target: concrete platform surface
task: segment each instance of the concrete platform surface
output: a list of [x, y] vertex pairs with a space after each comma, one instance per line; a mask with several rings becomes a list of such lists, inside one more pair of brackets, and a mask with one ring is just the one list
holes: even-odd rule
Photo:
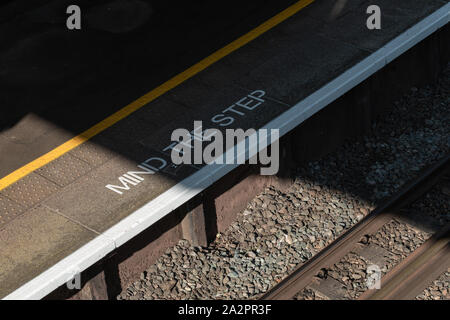
[[[0, 297], [6, 296], [121, 221], [140, 208], [200, 170], [204, 165], [174, 165], [171, 160], [169, 147], [172, 130], [179, 128], [192, 130], [194, 120], [203, 120], [204, 129], [218, 126], [211, 120], [218, 115], [232, 116], [234, 121], [228, 128], [259, 129], [364, 59], [409, 28], [449, 2], [440, 0], [376, 0], [382, 11], [382, 30], [369, 30], [366, 26], [366, 9], [373, 1], [364, 0], [342, 1], [344, 7], [336, 7], [336, 1], [316, 0], [310, 5], [249, 43], [228, 55], [79, 146], [0, 191]], [[4, 177], [56, 147], [191, 65], [239, 35], [245, 29], [261, 22], [295, 1], [283, 1], [276, 5], [261, 6], [261, 14], [256, 13], [257, 7], [250, 5], [228, 20], [189, 21], [190, 26], [183, 30], [165, 23], [159, 35], [155, 26], [159, 9], [149, 5], [147, 1], [135, 1], [140, 15], [132, 25], [105, 15], [101, 6], [89, 8], [86, 30], [71, 34], [60, 27], [62, 19], [57, 10], [64, 4], [47, 3], [20, 14], [11, 21], [0, 14], [0, 35], [8, 35], [0, 48], [0, 86], [9, 91], [0, 97], [1, 104], [18, 113], [1, 123], [0, 144], [0, 177]], [[264, 93], [261, 104], [255, 109], [236, 108], [239, 112], [224, 112], [229, 107], [256, 91]], [[140, 178], [124, 187], [118, 178], [137, 170]], [[111, 1], [114, 11], [124, 5], [121, 1]], [[154, 175], [144, 171], [142, 163], [157, 171]], [[150, 37], [158, 48], [143, 44]], [[222, 32], [227, 34], [217, 41], [213, 38]], [[249, 22], [245, 26], [236, 22], [244, 18]], [[128, 6], [127, 14], [136, 14]], [[204, 17], [205, 8], [197, 16]], [[20, 32], [11, 34], [17, 26]], [[22, 12], [13, 7], [11, 12]]]

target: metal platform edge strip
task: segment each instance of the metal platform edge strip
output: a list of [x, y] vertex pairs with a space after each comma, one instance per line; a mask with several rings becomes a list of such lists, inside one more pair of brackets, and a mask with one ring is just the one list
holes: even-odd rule
[[[182, 181], [128, 216], [124, 219], [56, 264], [3, 298], [3, 300], [35, 300], [43, 298], [68, 281], [76, 274], [85, 270], [174, 210], [188, 201], [238, 166], [239, 165], [226, 165], [210, 164]], [[357, 64], [343, 73], [333, 80], [271, 121], [261, 129], [279, 129], [280, 137], [292, 130], [304, 121], [353, 88], [421, 41], [448, 23], [450, 19], [450, 2], [416, 24]], [[237, 150], [243, 150], [239, 144], [234, 147], [234, 153], [237, 158]], [[246, 153], [251, 146], [247, 146]], [[247, 140], [253, 141], [250, 136]]]

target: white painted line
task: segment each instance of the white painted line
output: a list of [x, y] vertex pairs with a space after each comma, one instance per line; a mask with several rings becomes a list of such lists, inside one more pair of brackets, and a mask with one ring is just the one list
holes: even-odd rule
[[[65, 283], [70, 275], [86, 269], [98, 261], [116, 248], [122, 245], [183, 204], [191, 199], [238, 166], [236, 165], [223, 165], [211, 164], [203, 168], [165, 192], [124, 219], [90, 242], [7, 296], [3, 299], [41, 299]], [[450, 2], [412, 27], [317, 91], [298, 103], [263, 127], [269, 129], [279, 129], [282, 136], [369, 77], [419, 42], [449, 22], [450, 14]], [[234, 149], [237, 157], [237, 150], [241, 150], [237, 144]]]

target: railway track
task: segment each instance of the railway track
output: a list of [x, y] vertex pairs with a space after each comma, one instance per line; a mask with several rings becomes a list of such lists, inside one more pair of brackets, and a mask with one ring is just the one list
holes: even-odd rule
[[[450, 154], [437, 163], [427, 168], [413, 181], [400, 190], [397, 194], [380, 206], [315, 256], [300, 266], [286, 278], [261, 297], [262, 300], [286, 300], [293, 299], [317, 278], [320, 272], [338, 262], [358, 246], [362, 238], [375, 233], [395, 217], [407, 215], [403, 210], [421, 197], [440, 181], [444, 176], [448, 175], [450, 166]], [[446, 270], [450, 263], [450, 225], [447, 224], [383, 277], [379, 289], [373, 288], [364, 292], [358, 299], [414, 299], [433, 280]]]

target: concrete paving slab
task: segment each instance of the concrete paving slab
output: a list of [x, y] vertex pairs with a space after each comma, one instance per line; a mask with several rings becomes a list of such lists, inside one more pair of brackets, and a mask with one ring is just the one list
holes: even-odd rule
[[58, 186], [63, 187], [73, 182], [80, 177], [86, 174], [92, 167], [86, 162], [75, 157], [68, 153], [54, 160], [40, 169], [36, 170], [36, 173], [44, 177], [58, 185]]
[[92, 140], [86, 142], [72, 150], [68, 153], [73, 156], [86, 162], [92, 166], [97, 167], [103, 164], [117, 155], [114, 152], [106, 147], [105, 148]]
[[31, 2], [26, 0], [19, 0], [15, 1], [7, 1], [3, 3], [1, 8], [0, 15], [0, 22], [8, 21], [15, 18], [15, 17], [35, 8], [45, 4], [49, 0], [39, 0]]
[[[179, 119], [185, 118], [192, 111], [184, 105], [170, 100], [164, 97], [160, 97], [150, 102], [150, 103], [145, 106], [141, 108], [120, 122], [122, 122], [126, 120], [136, 118], [141, 120], [145, 122], [148, 126], [153, 127], [160, 128], [173, 120], [175, 121]], [[121, 123], [116, 124], [121, 126]]]
[[[0, 161], [0, 178], [5, 176], [55, 148], [73, 137], [73, 134], [59, 128], [55, 128], [55, 129], [48, 131], [40, 136], [38, 140], [30, 141], [25, 139], [31, 139], [31, 135], [26, 138], [24, 135], [21, 139], [24, 143], [17, 142], [7, 137], [0, 136], [0, 148], [1, 152]], [[24, 131], [27, 131], [26, 127]]]
[[[69, 5], [74, 4], [72, 0], [64, 0], [56, 1], [46, 0], [40, 5], [35, 8], [32, 7], [23, 14], [25, 19], [35, 22], [57, 24], [55, 23], [64, 24], [67, 18], [66, 10]], [[79, 6], [83, 3], [78, 2]]]
[[302, 9], [302, 14], [312, 17], [326, 23], [337, 19], [346, 15], [350, 11], [356, 8], [360, 8], [362, 4], [363, 4], [367, 1], [365, 0], [316, 0], [303, 10]]
[[[258, 88], [270, 90], [271, 97], [290, 105], [296, 103], [368, 55], [369, 53], [339, 41], [320, 36], [319, 32], [323, 27], [324, 23], [305, 14], [303, 10], [297, 14], [261, 36], [238, 51], [199, 74], [196, 79], [211, 86], [234, 85], [250, 90]], [[329, 48], [333, 48], [331, 55]]]
[[[194, 167], [186, 171], [178, 171], [176, 177], [161, 172], [154, 174], [136, 173], [140, 177], [135, 180], [123, 180], [123, 175], [133, 171], [146, 172], [143, 168], [137, 167], [141, 162], [156, 156], [149, 149], [141, 148], [140, 161], [134, 161], [122, 156], [118, 156], [84, 176], [43, 202], [47, 206], [84, 225], [99, 232], [103, 232], [133, 212], [189, 175], [193, 173]], [[160, 160], [154, 159], [146, 163], [158, 169], [165, 163]], [[116, 187], [106, 188], [107, 184]], [[166, 169], [167, 165], [160, 170]], [[121, 178], [124, 184], [118, 179]]]
[[126, 33], [140, 27], [148, 22], [153, 12], [152, 6], [150, 4], [143, 1], [135, 0], [115, 0], [107, 3], [98, 5], [91, 8], [88, 11], [86, 15], [86, 22], [88, 26], [113, 33]]
[[[78, 75], [82, 72], [86, 72], [91, 68], [95, 68], [95, 61], [100, 62], [102, 53], [107, 57], [106, 52], [100, 47], [100, 43], [105, 43], [99, 36], [95, 37], [85, 37], [80, 33], [70, 33], [67, 29], [55, 25], [44, 28], [38, 26], [36, 32], [28, 35], [25, 39], [21, 39], [10, 44], [8, 50], [0, 50], [0, 56], [2, 60], [0, 67], [0, 78], [5, 85], [27, 87], [34, 86], [44, 89], [47, 86], [59, 85], [62, 82], [67, 82], [66, 78], [72, 78]], [[89, 45], [97, 46], [96, 50], [91, 50], [92, 55], [89, 59], [83, 58]], [[7, 25], [12, 28], [11, 33], [17, 25]], [[91, 41], [96, 39], [97, 43], [91, 43]]]
[[[165, 127], [157, 131], [152, 131], [150, 135], [151, 127], [145, 129], [146, 135], [141, 135], [142, 131], [135, 131], [135, 137], [139, 136], [141, 140], [126, 139], [126, 136], [122, 138], [112, 135], [100, 135], [92, 140], [93, 143], [98, 143], [102, 148], [106, 148], [118, 158], [123, 158], [138, 164], [147, 159], [153, 157], [158, 157], [164, 160], [168, 167], [173, 167], [170, 152], [164, 152], [163, 149], [170, 145], [171, 131], [167, 128], [171, 128], [168, 124]], [[173, 177], [174, 173], [173, 170], [170, 170], [169, 178], [178, 178], [178, 173]], [[114, 130], [126, 135], [127, 130], [126, 127], [122, 127], [123, 131], [116, 129]], [[190, 166], [186, 165], [187, 168], [182, 170], [190, 172], [194, 168], [188, 168]], [[145, 126], [147, 125], [138, 119], [139, 126]], [[149, 143], [141, 143], [148, 138]], [[164, 173], [167, 168], [164, 168], [160, 173]], [[112, 161], [117, 161], [115, 157]]]
[[0, 298], [5, 296], [19, 286], [32, 279], [95, 237], [95, 233], [53, 212], [47, 208], [39, 206], [18, 217], [0, 231]]
[[171, 135], [173, 131], [180, 128], [184, 128], [190, 131], [193, 130], [194, 121], [202, 120], [198, 114], [197, 116], [193, 113], [186, 113], [184, 117], [180, 117], [173, 120], [164, 124], [163, 126], [156, 129], [150, 134], [141, 136], [139, 140], [135, 141], [140, 145], [153, 150], [157, 150], [163, 154], [170, 157], [171, 151], [166, 149], [173, 143], [171, 140]]
[[[218, 86], [217, 84], [207, 85], [195, 79], [191, 79], [171, 91], [167, 95], [167, 99], [171, 99], [187, 106], [192, 112], [192, 118], [203, 121], [205, 127], [221, 129], [226, 128], [259, 128], [275, 117], [288, 109], [288, 105], [282, 103], [278, 101], [273, 97], [271, 87], [255, 87], [251, 90], [246, 89], [233, 86], [231, 80], [229, 85], [223, 86]], [[261, 101], [251, 97], [253, 92], [256, 98], [257, 95]], [[189, 125], [193, 129], [193, 122]], [[244, 103], [249, 105], [243, 108]], [[230, 119], [224, 120], [225, 116]]]
[[[32, 111], [75, 133], [79, 133], [129, 103], [233, 40], [295, 1], [290, 0], [262, 3], [256, 0], [247, 1], [236, 6], [228, 1], [212, 5], [187, 3], [175, 6], [166, 2], [139, 1], [147, 3], [155, 9], [154, 14], [144, 25], [124, 34], [114, 34], [94, 29], [86, 22], [81, 32], [67, 30], [64, 23], [67, 15], [64, 11], [67, 1], [49, 1], [51, 10], [35, 9], [34, 3], [29, 5], [30, 12], [0, 27], [0, 62], [0, 84], [8, 89], [6, 97], [0, 96], [0, 103], [7, 105], [22, 115]], [[97, 3], [90, 1], [82, 1], [83, 13], [88, 13]], [[214, 11], [218, 4], [222, 10]]]
[[[191, 111], [182, 105], [166, 99], [159, 98], [140, 109], [107, 129], [93, 139], [93, 142], [106, 147], [117, 154], [123, 154], [133, 144], [143, 139], [154, 136], [156, 132], [167, 126], [168, 123], [184, 121], [190, 116]], [[170, 141], [170, 133], [169, 131], [167, 139]], [[154, 144], [149, 146], [158, 149]]]
[[14, 219], [23, 212], [24, 212], [26, 208], [20, 204], [13, 201], [12, 200], [0, 195], [0, 230], [8, 223]]
[[5, 130], [0, 133], [4, 137], [11, 140], [13, 142], [19, 144], [30, 144], [34, 142], [38, 139], [44, 134], [57, 128], [56, 125], [32, 113], [28, 114], [12, 127]]
[[381, 30], [369, 30], [366, 25], [366, 21], [368, 17], [366, 10], [369, 5], [374, 3], [370, 1], [364, 1], [360, 6], [352, 8], [345, 17], [328, 23], [320, 29], [320, 34], [327, 37], [340, 40], [366, 50], [375, 51], [404, 31], [445, 4], [439, 0], [425, 1], [421, 0], [407, 1], [409, 2], [401, 1], [380, 0], [375, 3], [381, 8]]
[[[184, 117], [176, 119], [159, 130], [155, 130], [152, 134], [147, 136], [139, 141], [142, 145], [160, 150], [170, 157], [172, 151], [171, 146], [173, 147], [175, 143], [171, 141], [171, 135], [174, 130], [179, 128], [188, 130], [190, 132], [194, 130], [194, 121], [202, 121], [202, 131], [209, 129], [219, 129], [222, 133], [224, 138], [223, 150], [226, 150], [225, 134], [227, 129], [258, 129], [278, 115], [288, 109], [287, 105], [278, 102], [270, 97], [270, 92], [259, 90], [247, 90], [233, 86], [224, 86], [220, 87], [205, 85], [204, 83], [194, 80], [189, 80], [167, 94], [166, 99], [170, 99], [183, 104], [192, 112]], [[204, 141], [203, 147], [210, 143], [209, 141]], [[198, 167], [205, 165], [205, 163], [201, 164], [194, 164]]]
[[327, 83], [349, 68], [368, 56], [368, 53], [339, 41], [326, 38], [316, 34], [309, 34], [301, 38], [292, 33], [289, 45], [285, 41], [278, 43], [279, 53], [269, 60], [251, 71], [246, 76], [236, 80], [238, 84], [251, 90], [270, 88], [270, 92], [271, 96], [278, 100], [291, 105], [295, 104]]
[[[282, 50], [291, 46], [290, 40], [285, 38], [285, 32], [281, 31], [286, 28], [286, 32], [296, 33], [298, 37], [315, 32], [323, 23], [316, 19], [310, 17], [303, 14], [303, 10], [266, 33], [263, 34], [256, 39], [242, 47], [196, 75], [195, 79], [208, 85], [213, 86], [220, 87], [224, 85], [237, 85], [239, 80], [247, 75], [251, 71], [272, 58]], [[284, 47], [280, 47], [280, 43], [284, 45]]]
[[0, 194], [7, 197], [12, 200], [28, 208], [29, 208], [40, 202], [49, 196], [59, 191], [60, 187], [56, 184], [43, 177], [38, 174], [33, 172], [15, 183], [2, 190]]

